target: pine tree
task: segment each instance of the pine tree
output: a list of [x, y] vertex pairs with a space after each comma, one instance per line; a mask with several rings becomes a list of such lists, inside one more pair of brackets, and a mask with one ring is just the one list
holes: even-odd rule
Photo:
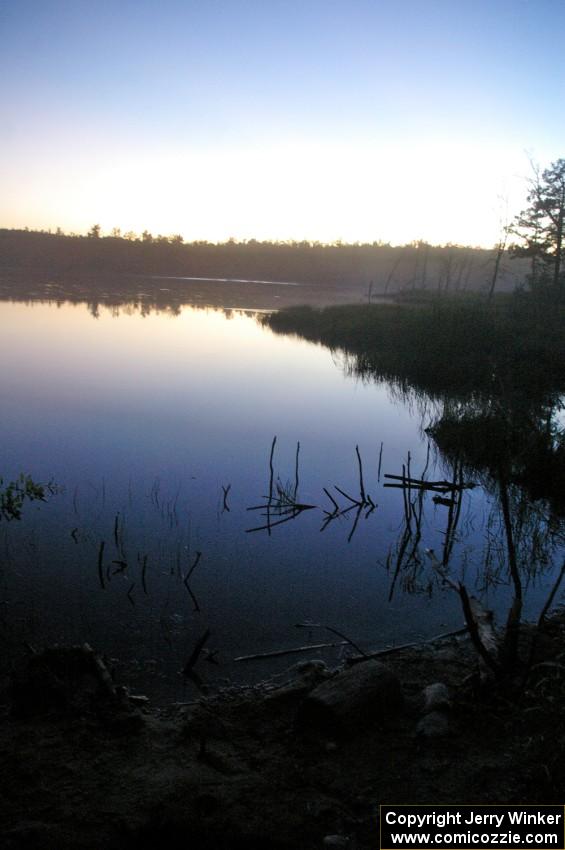
[[550, 291], [561, 294], [565, 291], [565, 159], [559, 159], [540, 174], [537, 171], [531, 182], [528, 197], [529, 206], [516, 217], [512, 231], [520, 240], [519, 244], [513, 245], [511, 251], [514, 256], [529, 257], [532, 263], [529, 282], [532, 289]]

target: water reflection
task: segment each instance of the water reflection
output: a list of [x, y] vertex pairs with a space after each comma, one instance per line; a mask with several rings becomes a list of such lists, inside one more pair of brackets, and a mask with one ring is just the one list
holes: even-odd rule
[[[443, 371], [437, 356], [422, 356], [414, 363], [413, 340], [407, 342], [406, 352], [395, 350], [396, 366], [388, 366], [379, 347], [379, 332], [375, 330], [365, 338], [377, 340], [374, 350], [358, 342], [341, 354], [344, 373], [370, 384], [388, 382], [395, 397], [418, 411], [425, 433], [432, 438], [446, 465], [451, 467], [451, 483], [441, 481], [445, 495], [433, 496], [434, 503], [447, 509], [440, 560], [432, 549], [427, 549], [440, 581], [458, 591], [471, 634], [486, 661], [494, 668], [495, 662], [483, 644], [476, 626], [488, 616], [484, 612], [474, 619], [472, 605], [464, 581], [465, 557], [456, 565], [457, 580], [453, 580], [451, 564], [455, 543], [461, 543], [460, 523], [463, 492], [476, 485], [465, 481], [472, 477], [490, 497], [482, 568], [475, 575], [483, 590], [505, 581], [509, 597], [499, 663], [502, 670], [513, 670], [517, 659], [519, 628], [524, 610], [526, 587], [545, 571], [556, 571], [557, 555], [562, 557], [565, 538], [565, 507], [563, 485], [565, 478], [565, 430], [558, 417], [564, 405], [564, 376], [558, 368], [543, 370], [543, 356], [522, 361], [519, 371], [506, 353], [497, 339], [490, 357], [482, 355], [463, 356]], [[410, 455], [401, 475], [384, 476], [397, 482], [384, 485], [402, 490], [404, 514], [402, 530], [387, 556], [386, 566], [391, 575], [389, 602], [399, 582], [404, 590], [432, 592], [434, 582], [421, 549], [425, 494], [435, 487], [426, 480], [427, 463], [419, 479], [411, 478]], [[316, 320], [306, 311], [296, 311], [295, 317], [283, 317], [281, 324], [304, 323], [307, 338], [317, 338]], [[553, 604], [565, 570], [564, 560], [540, 617]], [[460, 386], [474, 388], [467, 396], [453, 379], [458, 369]]]
[[[388, 381], [351, 356], [271, 333], [247, 314], [180, 307], [175, 303], [138, 301], [97, 310], [97, 322], [80, 304], [0, 303], [5, 333], [1, 341], [3, 414], [0, 425], [6, 475], [27, 470], [39, 480], [53, 479], [64, 489], [40, 511], [29, 510], [20, 525], [1, 528], [7, 598], [2, 629], [4, 643], [87, 640], [139, 669], [145, 690], [177, 696], [196, 645], [208, 633], [198, 658], [212, 654], [221, 675], [232, 675], [233, 656], [273, 651], [292, 642], [295, 622], [328, 623], [366, 649], [438, 633], [461, 624], [459, 602], [443, 592], [442, 578], [425, 553], [433, 548], [444, 574], [471, 587], [506, 617], [508, 596], [537, 617], [547, 596], [547, 583], [564, 544], [562, 498], [557, 482], [564, 443], [556, 418], [559, 398], [498, 403], [495, 398], [461, 400], [400, 380]], [[260, 517], [251, 528], [249, 507]]]

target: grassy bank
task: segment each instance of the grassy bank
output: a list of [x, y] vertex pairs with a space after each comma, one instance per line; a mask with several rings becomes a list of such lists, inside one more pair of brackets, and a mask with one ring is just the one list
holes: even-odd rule
[[562, 392], [565, 388], [565, 306], [545, 303], [524, 295], [497, 299], [492, 304], [481, 298], [438, 298], [416, 303], [381, 305], [356, 305], [318, 309], [307, 307], [290, 308], [267, 316], [264, 321], [274, 332], [295, 334], [334, 349], [341, 349], [355, 356], [355, 371], [360, 374], [408, 384], [432, 395], [448, 393], [455, 397], [468, 399], [470, 393], [491, 396], [520, 393], [537, 397], [544, 392]]
[[332, 307], [320, 310], [307, 307], [288, 309], [268, 316], [263, 320], [275, 333], [291, 333], [349, 354], [345, 369], [353, 375], [369, 380], [386, 380], [401, 391], [440, 403], [434, 420], [423, 423], [446, 459], [464, 463], [470, 474], [485, 473], [485, 482], [499, 490], [501, 482], [511, 482], [525, 488], [533, 499], [546, 498], [558, 516], [565, 514], [562, 484], [565, 461], [565, 432], [559, 418], [565, 392], [565, 306], [518, 295], [489, 302], [479, 298], [452, 299], [438, 298], [403, 304]]

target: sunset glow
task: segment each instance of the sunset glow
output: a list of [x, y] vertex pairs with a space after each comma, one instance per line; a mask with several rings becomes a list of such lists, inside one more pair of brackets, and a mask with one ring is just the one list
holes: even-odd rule
[[[565, 122], [555, 103], [562, 89], [565, 62], [550, 46], [559, 29], [554, 20], [565, 15], [563, 7], [552, 3], [433, 3], [430, 9], [412, 1], [395, 8], [368, 2], [320, 4], [231, 2], [203, 5], [168, 1], [158, 8], [150, 3], [122, 4], [119, 13], [104, 7], [95, 17], [85, 3], [31, 2], [5, 4], [1, 30], [4, 128], [0, 140], [0, 227], [58, 228], [83, 234], [96, 221], [104, 230], [181, 234], [185, 240], [275, 239], [409, 242], [421, 238], [434, 243], [494, 244], [506, 209], [513, 215], [524, 203], [530, 171], [529, 157], [544, 163], [562, 154]], [[552, 8], [551, 28], [543, 7]], [[518, 89], [510, 80], [526, 80]]]

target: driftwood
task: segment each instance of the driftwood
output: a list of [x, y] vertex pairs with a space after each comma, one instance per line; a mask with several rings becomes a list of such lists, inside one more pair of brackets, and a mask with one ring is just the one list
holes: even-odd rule
[[431, 638], [416, 642], [407, 643], [370, 652], [365, 655], [355, 656], [347, 659], [346, 663], [350, 665], [359, 663], [368, 659], [374, 659], [397, 652], [418, 647], [427, 644], [431, 644], [467, 633], [469, 627], [465, 627], [438, 635]]
[[384, 474], [384, 478], [391, 480], [383, 485], [386, 487], [392, 487], [406, 489], [424, 489], [440, 492], [454, 492], [461, 491], [465, 489], [473, 489], [476, 485], [472, 482], [456, 482], [444, 480], [436, 481], [430, 481], [423, 479], [418, 479], [405, 475]]
[[[469, 628], [465, 627], [438, 635], [428, 639], [385, 648], [347, 658], [345, 662], [348, 665], [353, 665], [363, 661], [374, 659], [407, 649], [416, 648], [422, 645], [435, 643], [467, 633]], [[234, 662], [251, 661], [309, 652], [329, 648], [340, 648], [346, 646], [355, 646], [349, 638], [337, 643], [333, 642], [325, 643], [309, 644], [301, 646], [251, 654], [237, 657], [233, 659]], [[297, 624], [301, 627], [311, 627], [318, 626], [318, 624]]]
[[334, 648], [349, 645], [349, 641], [344, 641], [337, 643], [322, 643], [305, 645], [297, 647], [270, 651], [262, 653], [258, 653], [235, 657], [233, 662], [238, 662], [285, 656], [286, 655], [295, 654], [329, 648]]
[[492, 612], [486, 610], [476, 598], [469, 597], [466, 587], [450, 578], [444, 565], [440, 564], [432, 549], [427, 549], [426, 553], [432, 562], [434, 568], [445, 584], [446, 584], [458, 593], [469, 632], [471, 640], [479, 656], [481, 678], [489, 678], [493, 673], [500, 676], [501, 666], [498, 657], [499, 653], [498, 639], [494, 630]]
[[398, 678], [386, 667], [378, 661], [371, 660], [366, 663], [352, 667], [320, 685], [310, 692], [301, 705], [297, 714], [297, 723], [304, 727], [311, 728], [332, 734], [355, 734], [380, 721], [396, 714], [403, 704], [403, 696]]

